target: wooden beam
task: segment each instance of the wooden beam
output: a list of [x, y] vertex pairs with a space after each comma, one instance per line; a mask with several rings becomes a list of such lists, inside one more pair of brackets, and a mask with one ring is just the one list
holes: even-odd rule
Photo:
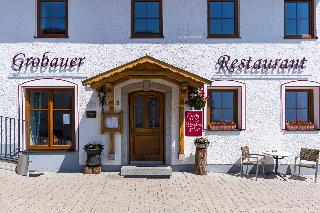
[[187, 94], [188, 88], [188, 84], [184, 83], [180, 85], [179, 98], [179, 158], [180, 160], [184, 159], [184, 142], [185, 128], [184, 124], [185, 118], [185, 98]]
[[[109, 112], [111, 116], [114, 112], [114, 86], [110, 84], [106, 84], [106, 95], [108, 103], [109, 108]], [[110, 160], [115, 160], [115, 147], [114, 132], [112, 131], [111, 130], [110, 135], [109, 151], [108, 158]]]

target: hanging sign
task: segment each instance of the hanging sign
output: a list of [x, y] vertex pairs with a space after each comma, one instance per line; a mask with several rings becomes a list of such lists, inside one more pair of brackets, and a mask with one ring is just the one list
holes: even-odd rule
[[202, 111], [186, 111], [185, 114], [185, 135], [188, 136], [193, 137], [202, 136], [203, 124], [203, 116]]

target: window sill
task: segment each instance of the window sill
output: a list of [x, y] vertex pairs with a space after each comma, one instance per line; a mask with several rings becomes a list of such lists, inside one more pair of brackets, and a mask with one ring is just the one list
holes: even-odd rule
[[240, 35], [208, 35], [207, 38], [209, 39], [213, 39], [217, 38], [220, 39], [218, 38], [223, 39], [230, 39], [234, 38], [235, 39], [239, 39], [241, 38]]
[[296, 36], [286, 36], [286, 35], [282, 38], [287, 39], [302, 39], [303, 40], [304, 39], [309, 40], [313, 40], [318, 39], [318, 37], [310, 35], [306, 35]]
[[138, 39], [151, 38], [152, 40], [152, 38], [156, 39], [159, 38], [163, 38], [165, 37], [161, 34], [134, 34], [133, 36], [132, 34], [130, 38], [133, 39]]
[[244, 129], [240, 129], [226, 130], [214, 130], [206, 129], [207, 132], [238, 132], [246, 130]]
[[315, 132], [320, 131], [320, 129], [306, 130], [294, 130], [282, 129], [283, 131], [288, 132]]
[[67, 35], [36, 35], [38, 36], [34, 36], [34, 38], [69, 38], [69, 36]]
[[39, 152], [46, 151], [44, 152], [52, 151], [54, 152], [59, 151], [70, 152], [68, 151], [72, 152], [76, 150], [75, 149], [73, 146], [65, 146], [61, 145], [63, 146], [49, 146], [51, 147], [45, 146], [28, 146], [27, 149], [28, 153], [30, 151], [35, 152]]

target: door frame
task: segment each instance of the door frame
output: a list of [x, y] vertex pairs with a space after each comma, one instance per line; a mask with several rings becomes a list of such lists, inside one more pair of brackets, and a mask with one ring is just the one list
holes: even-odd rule
[[[141, 164], [145, 165], [150, 164], [165, 164], [166, 162], [166, 130], [165, 132], [166, 126], [166, 118], [165, 113], [166, 109], [165, 106], [166, 104], [165, 99], [165, 95], [163, 92], [152, 90], [147, 91], [141, 90], [137, 90], [139, 91], [134, 91], [129, 93], [128, 95], [129, 113], [129, 150], [129, 164]], [[132, 128], [134, 120], [134, 110], [133, 103], [132, 103], [134, 95], [139, 93], [143, 94], [144, 93], [154, 93], [158, 94], [163, 97], [162, 98], [162, 103], [160, 101], [160, 104], [162, 104], [162, 120], [161, 119], [162, 127], [162, 131], [160, 133], [162, 136], [162, 161], [133, 161], [132, 158], [132, 147], [134, 142], [133, 137], [133, 133]]]

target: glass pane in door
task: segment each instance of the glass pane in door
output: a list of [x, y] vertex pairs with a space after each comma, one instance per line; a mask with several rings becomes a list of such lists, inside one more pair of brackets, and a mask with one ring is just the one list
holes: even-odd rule
[[159, 97], [153, 96], [149, 96], [148, 99], [148, 103], [149, 121], [149, 128], [159, 128], [160, 122], [160, 102]]
[[30, 114], [30, 145], [47, 145], [49, 144], [48, 131], [48, 111], [31, 111]]
[[144, 126], [144, 110], [145, 106], [144, 101], [144, 96], [135, 96], [134, 99], [134, 124], [135, 128], [143, 128]]

